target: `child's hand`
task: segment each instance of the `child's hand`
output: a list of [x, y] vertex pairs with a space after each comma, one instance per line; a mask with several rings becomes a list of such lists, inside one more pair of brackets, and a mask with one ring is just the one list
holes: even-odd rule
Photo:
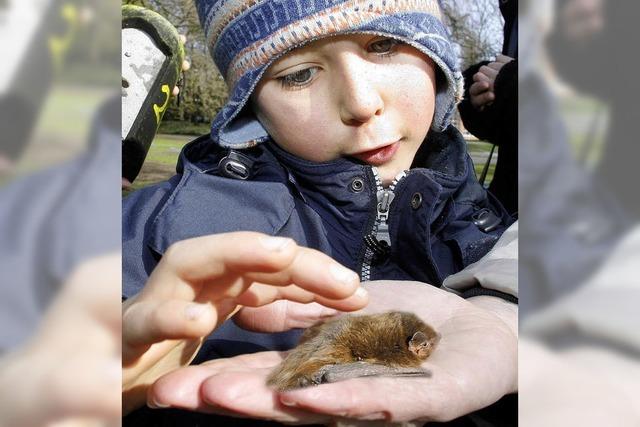
[[474, 83], [470, 86], [469, 91], [471, 104], [477, 109], [481, 111], [495, 100], [494, 84], [497, 76], [504, 65], [513, 60], [513, 58], [505, 55], [499, 54], [495, 61], [481, 67], [477, 73], [473, 77]]
[[233, 318], [234, 322], [239, 326], [245, 329], [257, 332], [270, 333], [286, 331], [295, 328], [307, 328], [319, 322], [340, 314], [340, 311], [315, 303], [309, 303], [305, 304], [286, 300], [282, 300], [260, 307], [243, 307]]
[[504, 395], [517, 390], [517, 306], [489, 297], [479, 297], [478, 304], [431, 286], [413, 282], [387, 282], [366, 284], [372, 298], [366, 313], [398, 309], [414, 312], [443, 335], [437, 349], [422, 366], [433, 372], [432, 378], [364, 378], [317, 386], [279, 394], [266, 386], [266, 379], [271, 370], [282, 361], [284, 354], [273, 352], [258, 353], [220, 360], [179, 370], [158, 380], [149, 391], [148, 400], [152, 406], [171, 406], [204, 412], [269, 419], [290, 423], [311, 423], [328, 422], [341, 418], [354, 418], [363, 420], [382, 419], [397, 421], [407, 421], [416, 419], [446, 421], [489, 405]]
[[258, 307], [282, 299], [305, 303], [316, 302], [328, 307], [346, 311], [361, 309], [367, 302], [366, 291], [359, 289], [358, 275], [343, 267], [327, 256], [317, 251], [297, 246], [293, 240], [249, 232], [238, 232], [194, 238], [176, 243], [168, 249], [140, 293], [123, 303], [123, 391], [125, 395], [125, 412], [144, 402], [145, 387], [160, 376], [190, 362], [198, 350], [203, 339], [242, 306]]

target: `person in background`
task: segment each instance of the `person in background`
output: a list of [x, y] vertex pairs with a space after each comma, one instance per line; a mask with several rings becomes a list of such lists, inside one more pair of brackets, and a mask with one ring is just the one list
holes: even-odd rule
[[480, 139], [493, 143], [499, 147], [499, 154], [493, 179], [489, 186], [489, 191], [500, 201], [510, 214], [515, 215], [518, 210], [518, 39], [518, 0], [501, 0], [500, 9], [505, 21], [502, 54], [498, 54], [495, 61], [483, 61], [464, 70], [465, 86], [464, 100], [458, 106], [461, 118], [466, 129]]

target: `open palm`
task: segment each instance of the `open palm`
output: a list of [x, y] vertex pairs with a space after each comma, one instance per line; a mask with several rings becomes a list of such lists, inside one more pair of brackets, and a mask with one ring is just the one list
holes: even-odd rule
[[517, 341], [515, 321], [517, 314], [515, 310], [512, 324], [492, 311], [437, 288], [416, 282], [371, 282], [366, 286], [371, 297], [369, 306], [363, 312], [370, 313], [394, 310], [413, 311], [443, 335], [439, 346], [423, 366], [433, 372], [432, 378], [363, 378], [280, 393], [266, 387], [266, 379], [271, 370], [283, 359], [286, 353], [266, 352], [209, 362], [202, 365], [184, 368], [167, 375], [156, 382], [149, 392], [149, 400], [152, 406], [170, 406], [192, 410], [244, 417], [271, 419], [289, 423], [328, 422], [339, 418], [384, 419], [388, 421], [429, 420], [446, 421], [489, 405], [508, 393], [516, 390], [517, 378]]

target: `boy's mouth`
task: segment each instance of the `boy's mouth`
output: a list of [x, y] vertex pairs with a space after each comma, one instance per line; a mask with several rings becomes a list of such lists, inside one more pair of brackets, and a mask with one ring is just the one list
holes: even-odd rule
[[393, 142], [393, 143], [371, 150], [354, 154], [352, 156], [368, 164], [375, 166], [380, 166], [388, 162], [392, 159], [400, 145], [400, 141]]

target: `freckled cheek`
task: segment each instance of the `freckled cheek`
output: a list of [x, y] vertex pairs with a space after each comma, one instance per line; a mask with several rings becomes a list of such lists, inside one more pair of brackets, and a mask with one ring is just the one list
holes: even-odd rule
[[[331, 147], [325, 147], [325, 140], [331, 140], [334, 127], [329, 122], [326, 115], [321, 114], [317, 111], [302, 111], [299, 109], [293, 109], [279, 117], [277, 127], [277, 132], [287, 143], [296, 145], [290, 151], [310, 160], [322, 161], [326, 159], [320, 154]], [[314, 152], [309, 153], [307, 148], [311, 143], [315, 148]]]
[[397, 108], [405, 119], [405, 123], [410, 124], [413, 129], [422, 133], [427, 131], [433, 118], [433, 114], [435, 99], [435, 93], [430, 79], [422, 73], [405, 75], [405, 79], [397, 83], [396, 91], [397, 97], [396, 96]]
[[332, 160], [339, 156], [338, 150], [335, 143], [337, 136], [335, 131], [336, 127], [331, 121], [331, 115], [327, 108], [327, 102], [307, 102], [292, 96], [269, 104], [267, 109], [262, 110], [263, 123], [277, 143], [283, 148], [291, 153], [307, 160], [316, 161], [325, 161]]

